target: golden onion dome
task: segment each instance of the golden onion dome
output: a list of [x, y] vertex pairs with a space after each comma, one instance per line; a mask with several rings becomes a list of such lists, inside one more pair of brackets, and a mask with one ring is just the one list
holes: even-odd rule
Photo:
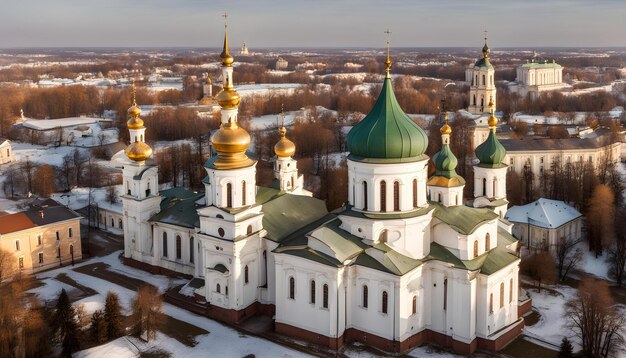
[[143, 142], [134, 142], [125, 149], [125, 153], [128, 158], [134, 161], [141, 162], [146, 160], [151, 157], [153, 151], [150, 146]]
[[294, 143], [285, 136], [286, 130], [284, 126], [280, 128], [281, 139], [275, 144], [274, 149], [275, 154], [279, 157], [290, 157], [294, 155], [296, 151], [296, 147]]
[[240, 102], [241, 98], [237, 91], [232, 87], [224, 87], [215, 97], [215, 99], [222, 109], [232, 109], [236, 108]]
[[128, 115], [132, 117], [137, 117], [141, 114], [141, 110], [134, 102], [133, 104], [127, 111]]
[[251, 141], [250, 135], [244, 129], [239, 127], [234, 121], [229, 124], [223, 125], [219, 130], [215, 132], [211, 138], [211, 142], [216, 151], [220, 154], [225, 153], [225, 154], [242, 152], [244, 153], [249, 148]]
[[452, 130], [448, 123], [445, 123], [440, 129], [440, 133], [443, 134], [447, 134], [447, 135], [451, 134]]
[[143, 128], [144, 124], [144, 122], [141, 118], [137, 117], [131, 117], [127, 122], [127, 128], [130, 129], [139, 129]]

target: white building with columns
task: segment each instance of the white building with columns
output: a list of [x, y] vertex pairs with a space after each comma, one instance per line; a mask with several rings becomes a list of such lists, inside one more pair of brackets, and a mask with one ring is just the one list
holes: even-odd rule
[[568, 89], [572, 87], [568, 84], [563, 82], [563, 67], [553, 60], [542, 59], [538, 58], [537, 53], [533, 52], [533, 57], [524, 64], [518, 66], [516, 70], [516, 81], [509, 87], [512, 92], [515, 92], [522, 96], [529, 94], [536, 96], [542, 92]]
[[[431, 341], [469, 355], [479, 348], [496, 351], [516, 337], [524, 326], [518, 314], [519, 260], [511, 225], [501, 219], [495, 207], [465, 207], [462, 195], [465, 181], [455, 173], [457, 161], [448, 144], [452, 130], [447, 123], [442, 130], [443, 148], [432, 158], [438, 171], [428, 179], [427, 134], [401, 110], [392, 88], [389, 56], [385, 64], [387, 72], [380, 95], [370, 113], [348, 133], [348, 203], [329, 214], [324, 202], [309, 195], [297, 170], [296, 145], [287, 138], [284, 126], [280, 128], [281, 140], [275, 145], [274, 182], [270, 188], [256, 186], [256, 161], [246, 155], [251, 136], [236, 123], [240, 98], [233, 85], [233, 62], [226, 35], [222, 55], [223, 89], [214, 97], [221, 108], [221, 126], [209, 139], [217, 154], [205, 162], [204, 194], [176, 188], [156, 194], [147, 183], [156, 185], [157, 168], [148, 165], [143, 157], [131, 161], [126, 178], [131, 189], [125, 197], [125, 256], [134, 261], [191, 275], [201, 285], [193, 291], [206, 303], [208, 317], [238, 323], [256, 314], [272, 315], [276, 332], [335, 348], [354, 341], [397, 353]], [[503, 163], [480, 167], [488, 181], [499, 175]], [[499, 185], [494, 193], [488, 190], [484, 196], [503, 200]]]

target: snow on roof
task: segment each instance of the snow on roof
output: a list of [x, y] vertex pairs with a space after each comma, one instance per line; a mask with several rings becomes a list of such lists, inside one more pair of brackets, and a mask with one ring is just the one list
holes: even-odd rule
[[529, 223], [535, 226], [552, 229], [557, 228], [573, 220], [582, 216], [582, 214], [572, 207], [561, 201], [540, 198], [536, 201], [522, 206], [512, 206], [507, 212], [505, 218], [512, 222], [521, 223]]
[[25, 127], [37, 130], [49, 130], [54, 129], [60, 127], [68, 127], [82, 125], [92, 124], [100, 122], [111, 122], [111, 120], [107, 119], [87, 117], [67, 117], [69, 118], [49, 119], [27, 119], [21, 124]]

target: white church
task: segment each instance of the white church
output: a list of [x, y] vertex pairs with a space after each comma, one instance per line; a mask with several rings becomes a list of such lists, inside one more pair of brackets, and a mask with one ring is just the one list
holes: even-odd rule
[[[256, 186], [256, 161], [247, 155], [251, 136], [236, 122], [240, 97], [233, 85], [233, 61], [226, 33], [221, 57], [223, 88], [214, 98], [221, 108], [221, 126], [209, 139], [217, 154], [204, 164], [207, 173], [202, 194], [176, 188], [159, 192], [158, 169], [151, 158], [152, 150], [145, 142], [145, 128], [136, 104], [129, 109], [130, 146], [116, 159], [123, 167], [125, 261], [190, 275], [202, 283], [195, 291], [196, 297], [207, 302], [207, 316], [236, 324], [258, 314], [272, 315], [276, 332], [336, 349], [355, 341], [389, 352], [401, 352], [425, 343], [435, 343], [468, 355], [478, 349], [497, 351], [516, 337], [524, 327], [518, 294], [518, 242], [512, 235], [512, 225], [503, 219], [506, 209], [506, 165], [501, 162], [506, 153], [495, 136], [496, 120], [491, 109], [489, 138], [475, 150], [481, 162], [475, 165], [475, 196], [471, 207], [463, 196], [465, 180], [456, 173], [457, 160], [448, 144], [453, 129], [446, 123], [441, 129], [443, 148], [432, 158], [437, 172], [428, 178], [427, 135], [403, 112], [395, 98], [390, 74], [391, 62], [388, 55], [382, 90], [372, 110], [348, 135], [348, 204], [329, 213], [323, 201], [312, 197], [303, 187], [303, 177], [298, 173], [294, 142], [287, 139], [284, 125], [280, 130], [281, 139], [275, 146], [274, 181], [271, 187]], [[487, 88], [494, 82], [487, 67], [484, 78], [478, 77], [476, 85]], [[482, 111], [486, 103], [484, 97], [476, 109]]]

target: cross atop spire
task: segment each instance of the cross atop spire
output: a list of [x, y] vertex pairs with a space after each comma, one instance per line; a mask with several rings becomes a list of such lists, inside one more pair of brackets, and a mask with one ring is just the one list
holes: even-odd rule
[[131, 84], [132, 102], [133, 100], [132, 105], [134, 106], [138, 105], [136, 103], [136, 90], [135, 83], [134, 79], [131, 80]]
[[385, 69], [388, 77], [389, 76], [391, 75], [389, 73], [391, 68], [390, 51], [390, 37], [391, 33], [389, 29], [388, 29], [384, 32], [387, 36], [387, 42], [386, 40], [387, 49], [387, 57], [385, 63]]
[[281, 127], [284, 127], [284, 121], [285, 117], [284, 112], [284, 104], [281, 104]]
[[484, 36], [485, 44], [487, 44], [487, 40], [488, 38], [487, 36], [488, 32], [485, 28], [484, 32]]
[[228, 16], [227, 12], [223, 12], [225, 13], [221, 16], [224, 18], [224, 26], [226, 30], [227, 28], [227, 20]]
[[487, 39], [488, 39], [487, 35], [487, 31], [485, 28], [484, 33], [484, 41], [485, 41], [484, 45], [482, 49], [483, 55], [484, 58], [488, 58], [488, 53], [489, 55], [490, 50], [487, 44]]

